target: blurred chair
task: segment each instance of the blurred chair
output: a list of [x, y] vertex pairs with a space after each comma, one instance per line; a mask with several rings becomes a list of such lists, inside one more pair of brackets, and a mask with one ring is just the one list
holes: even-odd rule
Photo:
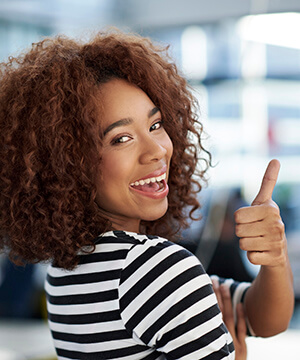
[[35, 307], [36, 303], [35, 299], [36, 291], [36, 285], [34, 279], [34, 275], [35, 265], [29, 264], [23, 267], [14, 265], [7, 257], [3, 257], [0, 266], [0, 317], [9, 318], [32, 318], [35, 314]]
[[184, 238], [181, 244], [195, 254], [200, 260], [205, 269], [209, 275], [216, 275], [227, 278], [233, 278], [238, 281], [252, 281], [257, 274], [259, 267], [253, 266], [247, 259], [246, 253], [239, 248], [239, 240], [235, 234], [235, 228], [234, 213], [238, 208], [248, 205], [243, 199], [239, 188], [222, 189], [215, 189], [208, 194], [205, 198], [205, 205], [202, 210], [202, 219], [198, 222], [192, 223], [190, 228], [182, 234]]

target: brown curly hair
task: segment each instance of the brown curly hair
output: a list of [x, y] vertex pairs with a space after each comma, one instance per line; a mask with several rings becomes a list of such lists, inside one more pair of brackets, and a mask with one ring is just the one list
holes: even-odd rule
[[[99, 33], [87, 44], [60, 36], [45, 39], [33, 45], [28, 52], [1, 64], [0, 99], [0, 249], [8, 251], [12, 260], [16, 262], [35, 262], [52, 260], [58, 266], [71, 270], [78, 262], [78, 251], [93, 246], [93, 239], [108, 229], [110, 225], [107, 220], [100, 216], [95, 200], [96, 190], [93, 179], [95, 164], [101, 164], [101, 142], [95, 99], [97, 88], [114, 77], [125, 79], [141, 88], [161, 111], [166, 129], [173, 143], [174, 148], [169, 177], [169, 207], [165, 216], [155, 222], [143, 222], [141, 231], [171, 238], [187, 223], [187, 219], [199, 205], [195, 195], [203, 187], [194, 177], [201, 159], [203, 164], [198, 173], [201, 183], [210, 164], [210, 155], [202, 146], [202, 124], [198, 121], [195, 109], [196, 102], [185, 79], [180, 74], [168, 55], [168, 48], [155, 45], [148, 39], [132, 34], [126, 34], [115, 30]], [[187, 206], [192, 211], [186, 212]], [[199, 150], [202, 155], [198, 157]]]

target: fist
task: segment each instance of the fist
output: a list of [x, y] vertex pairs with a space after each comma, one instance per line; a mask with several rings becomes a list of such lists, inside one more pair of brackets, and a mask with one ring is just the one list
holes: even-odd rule
[[285, 228], [280, 215], [280, 211], [277, 205], [272, 199], [272, 195], [278, 176], [280, 165], [279, 160], [272, 160], [269, 164], [264, 175], [259, 192], [250, 206], [238, 209], [235, 213], [235, 219], [236, 225], [235, 230], [236, 234], [240, 239], [240, 249], [247, 251], [247, 255], [250, 262], [256, 265], [277, 266], [285, 262], [287, 257], [287, 249], [285, 233]]

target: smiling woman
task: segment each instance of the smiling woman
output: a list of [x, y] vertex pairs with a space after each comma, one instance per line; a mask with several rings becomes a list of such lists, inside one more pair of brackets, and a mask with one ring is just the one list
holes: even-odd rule
[[104, 217], [111, 220], [112, 228], [116, 230], [125, 230], [139, 232], [141, 220], [152, 221], [161, 218], [166, 212], [168, 208], [168, 202], [167, 197], [169, 190], [166, 179], [168, 175], [173, 148], [171, 140], [163, 126], [162, 115], [158, 108], [153, 103], [144, 91], [122, 79], [114, 79], [101, 86], [102, 116], [100, 115], [102, 125], [104, 129], [104, 134], [100, 168], [101, 176], [96, 180], [97, 192], [96, 201]]
[[[0, 245], [16, 263], [51, 261], [45, 283], [49, 323], [57, 354], [59, 359], [187, 359], [234, 359], [233, 341], [223, 321], [211, 281], [197, 258], [174, 242], [179, 231], [187, 225], [187, 219], [200, 206], [195, 195], [201, 188], [211, 155], [202, 147], [202, 126], [196, 115], [195, 101], [186, 82], [163, 49], [152, 44], [149, 39], [116, 31], [98, 34], [89, 43], [79, 43], [61, 36], [34, 44], [29, 52], [2, 64], [0, 86]], [[234, 309], [240, 301], [245, 304], [245, 312], [254, 331], [259, 335], [266, 336], [282, 331], [287, 325], [291, 315], [293, 294], [284, 233], [279, 213], [271, 198], [278, 171], [277, 162], [273, 162], [268, 169], [254, 207], [240, 210], [237, 215], [237, 230], [242, 237], [241, 243], [253, 262], [262, 264], [262, 270], [253, 286], [227, 281]]]

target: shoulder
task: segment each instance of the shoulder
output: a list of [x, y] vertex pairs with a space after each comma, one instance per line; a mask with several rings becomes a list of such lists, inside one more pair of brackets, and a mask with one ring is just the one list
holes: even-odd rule
[[158, 299], [157, 304], [161, 302], [167, 295], [171, 295], [177, 298], [183, 298], [190, 292], [199, 291], [199, 295], [203, 298], [212, 292], [211, 281], [200, 262], [194, 255], [184, 248], [161, 237], [156, 237], [149, 239], [145, 239], [131, 248], [126, 257], [120, 277], [119, 294], [121, 309], [125, 309], [130, 303], [133, 308], [137, 306], [136, 300], [139, 299], [140, 304], [150, 301], [152, 307], [155, 302], [154, 299]]
[[164, 262], [170, 266], [172, 262], [182, 261], [187, 258], [189, 262], [202, 267], [199, 260], [190, 252], [183, 247], [164, 238], [157, 236], [147, 235], [124, 231], [111, 231], [106, 233], [105, 233], [98, 237], [95, 242], [96, 247], [95, 251], [100, 252], [106, 249], [122, 249], [126, 250], [126, 257], [124, 267], [125, 268], [132, 266], [138, 267], [138, 263], [142, 265], [150, 261], [152, 268], [154, 264], [158, 264]]
[[174, 276], [184, 272], [188, 268], [196, 267], [198, 272], [204, 274], [205, 272], [199, 260], [190, 252], [181, 246], [166, 239], [161, 237], [155, 236], [138, 235], [138, 240], [129, 250], [124, 264], [121, 283], [125, 282], [129, 277], [133, 276], [138, 277], [144, 273], [148, 273], [151, 271], [152, 274], [157, 276], [166, 271]]

